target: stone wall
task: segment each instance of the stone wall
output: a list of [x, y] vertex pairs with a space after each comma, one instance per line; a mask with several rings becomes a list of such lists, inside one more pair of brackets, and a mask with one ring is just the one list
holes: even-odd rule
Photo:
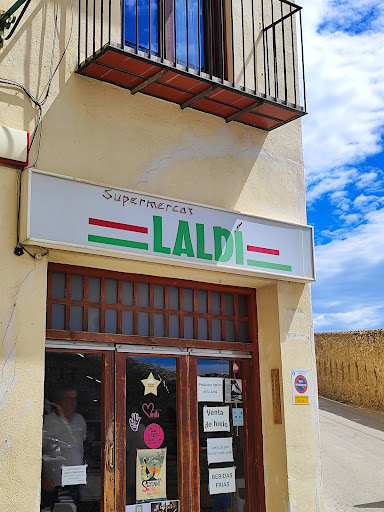
[[384, 411], [384, 329], [373, 330], [344, 332], [327, 332], [315, 334], [316, 357], [318, 377], [319, 394], [336, 400]]

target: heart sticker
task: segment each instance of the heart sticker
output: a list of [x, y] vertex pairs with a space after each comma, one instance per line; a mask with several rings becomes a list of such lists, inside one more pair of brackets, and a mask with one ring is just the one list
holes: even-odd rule
[[142, 406], [142, 409], [146, 416], [150, 418], [152, 414], [154, 409], [154, 405], [153, 403], [149, 403], [149, 404], [144, 403]]

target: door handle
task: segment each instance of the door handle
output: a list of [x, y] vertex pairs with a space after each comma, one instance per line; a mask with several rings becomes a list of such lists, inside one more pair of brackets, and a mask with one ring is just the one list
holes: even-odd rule
[[114, 468], [114, 443], [110, 441], [109, 446], [108, 455], [109, 471], [112, 472], [113, 472]]

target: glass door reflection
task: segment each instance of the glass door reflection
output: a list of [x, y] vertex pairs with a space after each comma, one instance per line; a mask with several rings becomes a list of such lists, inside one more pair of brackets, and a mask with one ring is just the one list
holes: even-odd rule
[[244, 434], [242, 374], [242, 360], [225, 360], [197, 359], [198, 399], [199, 449], [200, 484], [200, 512], [246, 512], [246, 507], [244, 464]]
[[57, 509], [60, 504], [66, 503], [71, 505], [71, 510], [78, 512], [101, 512], [102, 467], [101, 462], [102, 430], [102, 355], [91, 353], [62, 353], [46, 352], [45, 386], [43, 424], [41, 504], [41, 509], [45, 512]]
[[135, 511], [135, 504], [150, 503], [155, 511], [155, 502], [173, 502], [176, 508], [179, 494], [178, 489], [177, 393], [177, 380], [176, 358], [168, 357], [126, 357], [126, 512]]

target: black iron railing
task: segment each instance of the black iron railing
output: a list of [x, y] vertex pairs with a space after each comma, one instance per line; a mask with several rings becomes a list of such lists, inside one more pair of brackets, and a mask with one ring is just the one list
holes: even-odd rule
[[305, 113], [306, 109], [301, 7], [287, 0], [79, 0], [78, 55], [79, 66], [96, 55], [106, 45], [110, 44], [142, 59], [148, 59], [183, 72], [211, 80], [280, 104], [285, 104]]

